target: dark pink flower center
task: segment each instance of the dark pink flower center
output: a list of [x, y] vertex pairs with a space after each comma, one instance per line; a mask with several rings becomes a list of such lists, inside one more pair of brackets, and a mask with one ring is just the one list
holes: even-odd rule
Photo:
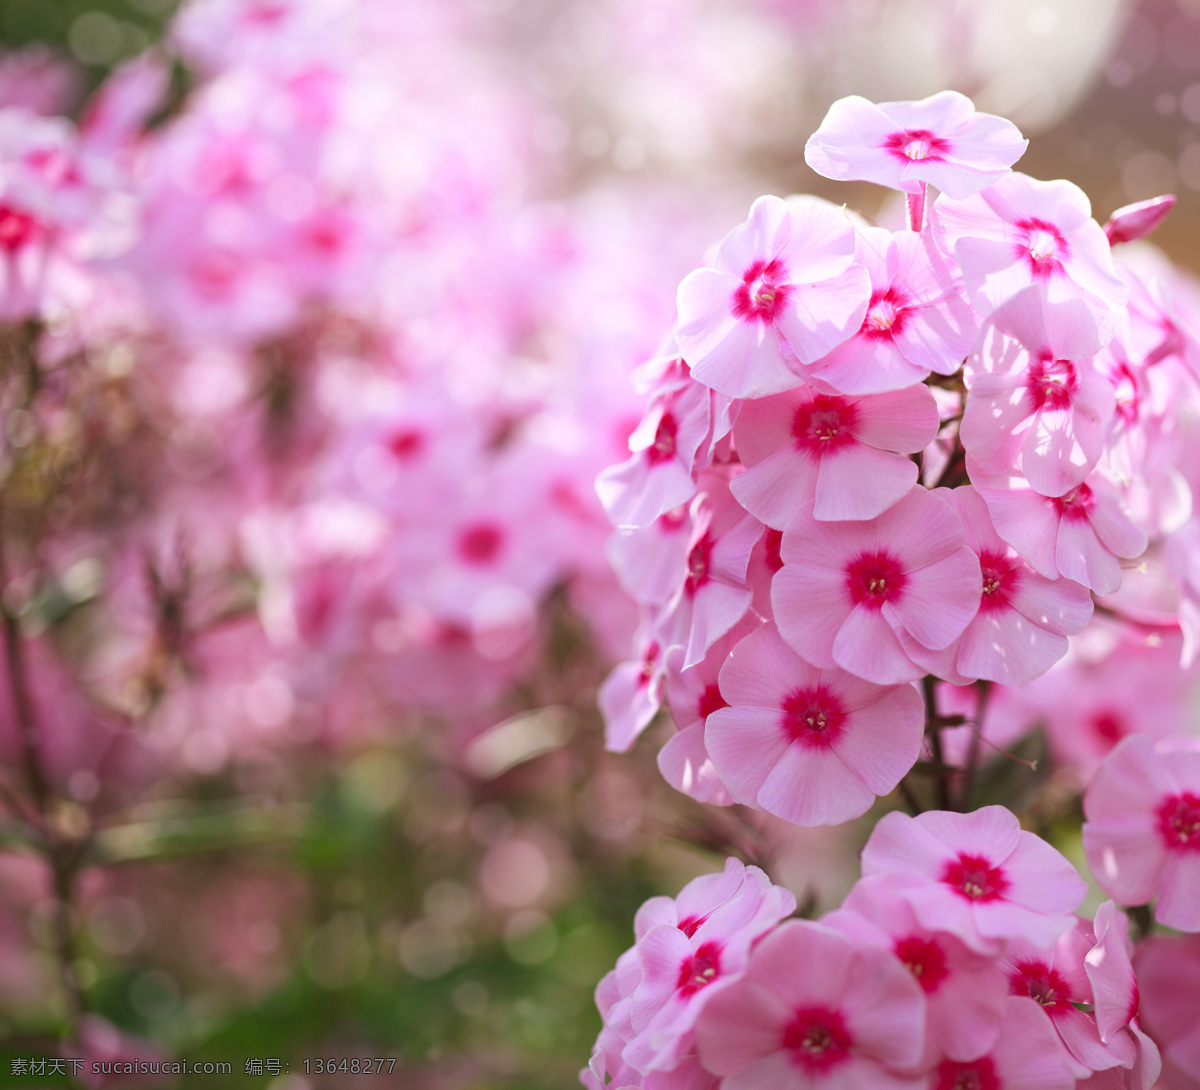
[[662, 514], [655, 524], [662, 533], [677, 533], [683, 526], [686, 514], [686, 507], [682, 505]]
[[1035, 410], [1065, 411], [1070, 409], [1073, 397], [1079, 388], [1079, 378], [1077, 368], [1072, 361], [1047, 358], [1031, 363], [1026, 373], [1026, 388]]
[[990, 1057], [986, 1056], [964, 1063], [947, 1059], [942, 1061], [937, 1070], [936, 1079], [933, 1090], [1002, 1090], [1001, 1083], [995, 1072], [995, 1065]]
[[1200, 796], [1188, 791], [1165, 799], [1158, 809], [1159, 831], [1168, 849], [1180, 849], [1200, 852]]
[[846, 567], [846, 583], [854, 605], [864, 605], [872, 609], [880, 609], [885, 602], [898, 600], [908, 579], [898, 560], [884, 550], [873, 554], [861, 554]]
[[707, 916], [693, 916], [686, 917], [677, 923], [677, 928], [685, 934], [688, 938], [692, 937], [705, 920]]
[[677, 443], [678, 423], [672, 413], [666, 411], [659, 421], [652, 444], [646, 449], [646, 457], [651, 465], [657, 465], [674, 457]]
[[910, 936], [896, 940], [894, 952], [901, 962], [905, 964], [926, 993], [934, 993], [948, 974], [945, 952], [934, 940], [917, 936]]
[[782, 531], [771, 529], [767, 529], [764, 535], [764, 546], [766, 554], [766, 561], [768, 569], [773, 573], [779, 571], [784, 566], [781, 554], [782, 538]]
[[941, 161], [952, 149], [951, 142], [925, 129], [906, 129], [889, 134], [885, 139], [882, 147], [895, 157], [905, 162], [916, 161]]
[[1129, 732], [1122, 717], [1116, 712], [1109, 710], [1102, 710], [1093, 714], [1090, 722], [1093, 731], [1098, 738], [1113, 746]]
[[1019, 963], [1009, 977], [1010, 992], [1014, 995], [1027, 996], [1033, 999], [1051, 1014], [1074, 1009], [1070, 987], [1066, 980], [1055, 970], [1043, 962], [1032, 961]]
[[404, 461], [414, 457], [425, 447], [425, 437], [420, 431], [413, 429], [406, 429], [395, 433], [389, 438], [386, 445], [388, 450], [397, 460]]
[[728, 702], [723, 698], [717, 683], [713, 682], [706, 686], [697, 703], [697, 709], [701, 720], [706, 719], [709, 715], [718, 710], [729, 706]]
[[1009, 887], [1009, 883], [1000, 869], [995, 867], [985, 858], [979, 855], [960, 852], [956, 858], [946, 863], [940, 879], [967, 900], [978, 902], [987, 902], [1000, 899]]
[[840, 1012], [822, 1007], [797, 1009], [783, 1031], [783, 1045], [797, 1065], [809, 1072], [824, 1072], [848, 1059], [852, 1041]]
[[910, 305], [909, 296], [901, 289], [893, 285], [885, 291], [874, 291], [858, 335], [874, 340], [890, 340], [902, 331], [909, 315]]
[[1052, 500], [1060, 519], [1080, 521], [1088, 519], [1091, 511], [1096, 504], [1092, 490], [1085, 482], [1064, 495]]
[[286, 5], [272, 0], [260, 0], [260, 2], [249, 6], [241, 16], [246, 24], [261, 26], [273, 26], [283, 21], [289, 13]]
[[1113, 383], [1116, 402], [1117, 413], [1126, 424], [1134, 424], [1139, 417], [1140, 401], [1137, 379], [1127, 361], [1121, 361], [1110, 375], [1110, 379]]
[[685, 590], [689, 597], [695, 595], [701, 587], [711, 580], [711, 555], [715, 542], [706, 532], [692, 547], [687, 558], [687, 572], [685, 582]]
[[1039, 218], [1028, 218], [1017, 221], [1014, 225], [1018, 233], [1017, 251], [1020, 258], [1026, 260], [1035, 279], [1045, 278], [1062, 269], [1062, 263], [1069, 255], [1069, 245], [1055, 225]]
[[805, 450], [817, 458], [829, 451], [855, 442], [851, 432], [857, 413], [855, 406], [843, 398], [816, 393], [811, 403], [798, 407], [793, 420], [792, 434], [797, 450]]
[[458, 554], [466, 563], [478, 566], [484, 566], [494, 563], [498, 557], [504, 542], [504, 534], [501, 528], [491, 523], [477, 523], [467, 527], [460, 532], [458, 540]]
[[240, 280], [242, 272], [242, 264], [232, 255], [220, 253], [213, 253], [199, 259], [191, 268], [191, 279], [198, 293], [205, 298], [212, 301], [225, 301], [232, 296]]
[[639, 688], [647, 687], [657, 671], [657, 665], [660, 653], [660, 645], [652, 640], [647, 646], [643, 655], [637, 683]]
[[682, 963], [677, 983], [677, 990], [687, 998], [719, 978], [721, 966], [721, 945], [711, 941], [703, 944], [689, 957]]
[[31, 240], [36, 232], [38, 224], [33, 217], [4, 205], [0, 205], [0, 247], [10, 253], [14, 253], [24, 248]]
[[979, 556], [982, 580], [980, 607], [980, 612], [991, 612], [1009, 608], [1009, 595], [1015, 591], [1020, 579], [1019, 562], [1002, 553], [984, 549]]
[[732, 298], [732, 312], [734, 317], [746, 321], [772, 322], [785, 305], [795, 288], [786, 281], [788, 270], [778, 258], [768, 262], [760, 260], [753, 263], [743, 274], [743, 282], [735, 291]]
[[793, 690], [783, 698], [781, 727], [789, 738], [811, 748], [828, 748], [841, 731], [846, 721], [847, 715], [839, 699], [824, 686]]

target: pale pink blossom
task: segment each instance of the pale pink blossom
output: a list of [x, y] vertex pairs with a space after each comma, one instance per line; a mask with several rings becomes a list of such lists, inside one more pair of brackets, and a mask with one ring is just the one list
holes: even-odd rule
[[1001, 117], [976, 112], [970, 98], [953, 91], [943, 91], [922, 100], [874, 104], [856, 95], [836, 101], [806, 146], [804, 159], [815, 172], [839, 180], [862, 180], [915, 194], [927, 183], [958, 199], [980, 192], [1011, 171], [1012, 164], [1023, 155], [1028, 143], [1013, 123]]
[[741, 975], [753, 944], [795, 909], [795, 898], [787, 889], [773, 885], [760, 869], [729, 858], [724, 874], [695, 880], [674, 900], [656, 897], [641, 907], [635, 925], [641, 980], [630, 999], [630, 1024], [634, 1034], [621, 1053], [632, 1068], [644, 1072], [674, 1070], [694, 1046], [694, 1028], [706, 1005]]
[[1114, 268], [1111, 249], [1102, 229], [1091, 217], [1091, 204], [1083, 191], [1067, 180], [1041, 181], [1014, 172], [998, 180], [990, 189], [961, 201], [939, 196], [931, 213], [934, 234], [945, 251], [957, 257], [968, 294], [979, 311], [985, 314], [1033, 283], [1039, 286], [1051, 303], [1079, 297], [1089, 306], [1101, 327], [1111, 333], [1114, 311], [1125, 303], [1129, 293]]
[[1148, 736], [1136, 735], [1124, 739], [1101, 764], [1084, 796], [1083, 843], [1088, 862], [1099, 884], [1120, 905], [1143, 905], [1157, 897], [1154, 916], [1163, 924], [1184, 931], [1200, 931], [1200, 741], [1187, 738], [1169, 739], [1155, 744]]
[[863, 875], [905, 873], [923, 879], [901, 893], [926, 928], [951, 932], [980, 953], [995, 953], [1002, 940], [1020, 938], [1046, 946], [1075, 923], [1070, 913], [1084, 897], [1087, 887], [1066, 858], [1038, 836], [1022, 830], [1016, 817], [1002, 806], [992, 805], [967, 814], [931, 810], [914, 818], [894, 810], [879, 821], [862, 852]]
[[712, 470], [701, 474], [700, 491], [690, 508], [691, 526], [685, 569], [678, 574], [678, 589], [670, 601], [659, 611], [654, 630], [663, 646], [684, 646], [683, 670], [700, 662], [713, 643], [740, 621], [752, 604], [753, 591], [746, 577], [751, 554], [763, 531], [763, 526], [740, 507], [729, 492], [728, 476], [722, 471]]
[[841, 935], [816, 923], [791, 920], [776, 929], [753, 948], [744, 976], [721, 991], [705, 1007], [696, 1029], [700, 1057], [706, 1068], [723, 1077], [722, 1090], [813, 1090], [824, 1086], [841, 1090], [913, 1090], [923, 1084], [916, 1076], [902, 1073], [918, 1062], [924, 1047], [925, 997], [910, 973], [892, 953], [869, 946], [857, 946]]
[[842, 933], [855, 942], [889, 949], [907, 966], [927, 997], [926, 1050], [919, 1067], [927, 1069], [944, 1057], [960, 1061], [974, 1060], [991, 1050], [1006, 1016], [1008, 988], [998, 960], [973, 951], [950, 933], [932, 930], [922, 925], [900, 892], [915, 880], [901, 874], [869, 876], [858, 882], [840, 909], [822, 918], [822, 923]]
[[601, 685], [596, 699], [605, 725], [605, 747], [614, 752], [626, 752], [659, 712], [665, 695], [666, 672], [665, 650], [651, 634], [643, 632], [638, 641], [640, 653], [634, 660], [617, 664]]
[[1139, 943], [1133, 956], [1140, 992], [1140, 1022], [1159, 1047], [1163, 1061], [1162, 1090], [1192, 1090], [1200, 1084], [1200, 936], [1178, 936], [1152, 935]]
[[1006, 1017], [995, 1045], [985, 1056], [963, 1063], [946, 1058], [936, 1069], [926, 1085], [931, 1090], [1070, 1090], [1075, 1087], [1075, 1072], [1050, 1022], [1034, 1001], [1024, 997], [1010, 996], [1007, 1003]]
[[802, 371], [809, 378], [843, 393], [858, 394], [897, 390], [918, 382], [933, 372], [945, 375], [956, 373], [975, 339], [978, 322], [964, 294], [960, 275], [953, 262], [940, 253], [930, 235], [907, 231], [892, 233], [880, 228], [859, 226], [856, 239], [856, 260], [870, 275], [870, 299], [862, 323], [853, 336]]
[[806, 386], [771, 397], [743, 402], [733, 429], [738, 456], [746, 470], [730, 483], [734, 495], [745, 508], [770, 527], [786, 530], [800, 508], [810, 506], [814, 517], [820, 521], [873, 519], [902, 498], [917, 481], [917, 465], [905, 455], [922, 450], [933, 438], [939, 426], [936, 403], [926, 386], [914, 385], [896, 392], [858, 397], [822, 394]]
[[748, 221], [725, 237], [709, 265], [690, 273], [681, 284], [678, 293], [679, 327], [675, 338], [697, 381], [732, 397], [760, 397], [797, 386], [802, 378], [789, 359], [810, 364], [850, 336], [860, 325], [871, 293], [867, 271], [854, 264], [854, 228], [844, 211], [816, 198], [761, 197], [753, 204]]
[[728, 705], [719, 688], [719, 676], [732, 650], [765, 623], [763, 619], [751, 609], [743, 619], [710, 647], [702, 661], [688, 669], [681, 669], [684, 649], [678, 646], [668, 649], [667, 658], [669, 706], [678, 733], [671, 737], [658, 753], [657, 764], [665, 779], [678, 790], [700, 801], [716, 805], [728, 805], [735, 801], [717, 774], [705, 745], [705, 723], [713, 712]]
[[943, 650], [931, 652], [908, 638], [902, 641], [910, 657], [935, 675], [958, 684], [985, 679], [1019, 687], [1040, 676], [1068, 652], [1068, 636], [1082, 631], [1092, 617], [1092, 599], [1086, 587], [1067, 579], [1050, 580], [1032, 569], [995, 531], [985, 503], [971, 485], [949, 490], [937, 489], [959, 513], [964, 525], [966, 545], [978, 556], [982, 575], [979, 609], [960, 637]]
[[705, 745], [719, 777], [737, 800], [803, 826], [837, 824], [866, 812], [877, 796], [889, 793], [918, 759], [924, 723], [923, 702], [915, 689], [909, 685], [876, 686], [835, 667], [821, 670], [809, 665], [784, 643], [773, 625], [768, 625], [738, 643], [720, 672], [720, 695], [728, 705], [709, 714], [705, 729]]
[[980, 571], [977, 556], [965, 545], [962, 520], [946, 499], [916, 486], [905, 497], [874, 520], [863, 522], [817, 522], [807, 510], [799, 515], [782, 539], [782, 566], [772, 583], [772, 610], [782, 636], [805, 660], [824, 670], [836, 665], [870, 681], [885, 685], [914, 680], [925, 672], [903, 651], [901, 633], [932, 650], [944, 649], [958, 637], [979, 609]]
[[959, 434], [967, 453], [967, 469], [973, 475], [997, 475], [1018, 467], [1035, 490], [1046, 496], [1060, 496], [1083, 483], [1105, 450], [1106, 430], [1116, 408], [1113, 386], [1090, 361], [1101, 346], [1095, 323], [1086, 306], [1077, 299], [1055, 304], [1046, 302], [1038, 286], [1023, 290], [994, 312], [986, 326], [978, 350], [966, 361], [965, 378], [969, 390]]
[[1127, 517], [1119, 492], [1097, 470], [1085, 482], [1058, 497], [1046, 497], [1029, 486], [1023, 476], [975, 477], [974, 486], [985, 503], [997, 533], [1035, 570], [1049, 579], [1063, 577], [1081, 584], [1102, 595], [1113, 594], [1121, 585], [1121, 560], [1139, 557], [1146, 547], [1146, 534]]

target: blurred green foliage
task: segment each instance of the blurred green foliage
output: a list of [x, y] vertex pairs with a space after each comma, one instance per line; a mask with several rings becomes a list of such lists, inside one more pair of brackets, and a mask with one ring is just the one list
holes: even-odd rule
[[179, 0], [0, 0], [0, 47], [17, 48], [34, 43], [42, 43], [62, 52], [81, 65], [87, 84], [94, 85], [114, 65], [141, 52], [149, 45], [159, 40], [179, 4]]

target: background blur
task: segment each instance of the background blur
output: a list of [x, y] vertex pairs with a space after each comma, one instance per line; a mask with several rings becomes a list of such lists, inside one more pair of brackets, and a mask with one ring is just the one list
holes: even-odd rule
[[[342, 557], [292, 563], [277, 535], [304, 536], [296, 519], [268, 526], [266, 545], [243, 566], [193, 557], [157, 538], [156, 563], [116, 556], [130, 493], [152, 517], [164, 492], [144, 481], [157, 459], [195, 484], [193, 520], [236, 523], [242, 538], [320, 478], [338, 493], [337, 452], [368, 424], [342, 420], [295, 374], [309, 346], [345, 369], [376, 350], [350, 288], [234, 339], [258, 378], [237, 404], [260, 414], [241, 424], [208, 384], [207, 454], [270, 433], [286, 454], [262, 459], [264, 486], [216, 488], [149, 423], [172, 384], [224, 368], [229, 337], [207, 356], [210, 315], [167, 300], [153, 332], [103, 340], [104, 378], [72, 410], [90, 422], [72, 456], [95, 472], [85, 489], [60, 464], [50, 493], [19, 456], [5, 461], [6, 599], [70, 758], [51, 816], [83, 853], [72, 870], [70, 975], [82, 1011], [67, 1009], [51, 869], [8, 819], [0, 832], [0, 1083], [16, 1056], [160, 1056], [232, 1062], [231, 1076], [184, 1076], [180, 1085], [548, 1090], [573, 1085], [599, 1025], [591, 990], [629, 942], [636, 906], [712, 868], [730, 843], [820, 911], [835, 905], [856, 874], [855, 853], [870, 826], [790, 832], [746, 814], [703, 809], [666, 787], [653, 764], [661, 723], [628, 755], [605, 754], [595, 692], [633, 630], [602, 564], [603, 530], [570, 577], [550, 577], [535, 597], [537, 646], [402, 664], [403, 640], [357, 598], [362, 624], [326, 622], [353, 595]], [[880, 218], [895, 214], [870, 187], [836, 186], [806, 170], [802, 147], [833, 99], [853, 92], [877, 100], [919, 98], [949, 86], [1012, 118], [1032, 141], [1020, 170], [1082, 185], [1101, 223], [1119, 205], [1173, 191], [1180, 201], [1156, 241], [1183, 267], [1200, 272], [1200, 2], [1189, 0], [426, 0], [398, 5], [397, 65], [422, 34], [455, 63], [431, 68], [375, 120], [412, 142], [396, 185], [445, 189], [444, 175], [424, 176], [422, 149], [459, 136], [497, 190], [495, 217], [518, 219], [537, 204], [536, 246], [601, 256], [569, 282], [577, 296], [540, 303], [559, 265], [519, 286], [530, 313], [503, 344], [538, 342], [539, 360], [580, 359], [611, 374], [604, 407], [576, 389], [575, 428], [639, 412], [628, 374], [669, 325], [676, 283], [762, 192], [813, 191]], [[172, 35], [175, 0], [0, 0], [0, 104], [76, 116], [112, 70], [165, 40], [170, 80], [150, 124], [170, 135], [215, 75]], [[461, 270], [495, 259], [479, 234], [421, 248], [417, 270], [370, 262], [361, 276], [414, 289], [418, 301], [387, 328], [417, 342], [427, 281], [456, 260], [442, 294], [476, 292]], [[272, 631], [273, 563], [285, 571], [294, 614], [322, 631], [299, 652]], [[609, 317], [563, 316], [607, 291], [636, 296], [636, 316], [610, 344]], [[1019, 783], [1050, 825], [1059, 819], [1053, 761]], [[372, 1075], [318, 1075], [317, 1059], [396, 1058]], [[20, 433], [33, 409], [6, 404], [9, 447], [32, 450]], [[125, 377], [146, 358], [159, 370], [139, 403]], [[581, 459], [576, 485], [619, 456], [619, 443]], [[441, 669], [446, 690], [431, 696], [421, 683]], [[311, 396], [320, 411], [285, 409]], [[187, 349], [163, 348], [164, 327]], [[78, 1085], [55, 1075], [29, 1085]]]

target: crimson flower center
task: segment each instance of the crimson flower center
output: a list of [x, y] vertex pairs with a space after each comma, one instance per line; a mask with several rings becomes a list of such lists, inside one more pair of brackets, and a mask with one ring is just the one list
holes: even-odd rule
[[707, 533], [693, 545], [688, 555], [685, 588], [686, 593], [690, 596], [694, 596], [700, 588], [711, 579], [711, 555], [715, 542]]
[[504, 534], [501, 528], [491, 523], [477, 523], [466, 528], [460, 533], [458, 541], [458, 551], [461, 558], [471, 565], [484, 566], [494, 563], [498, 557], [504, 542]]
[[847, 719], [847, 714], [840, 700], [823, 685], [812, 688], [797, 688], [787, 694], [782, 701], [782, 729], [790, 739], [810, 748], [828, 748], [840, 733]]
[[1084, 483], [1062, 496], [1056, 498], [1052, 501], [1061, 519], [1079, 521], [1088, 519], [1089, 513], [1095, 505], [1094, 495], [1090, 487]]
[[854, 605], [865, 605], [871, 609], [880, 609], [886, 601], [896, 601], [901, 595], [908, 579], [898, 560], [885, 550], [872, 554], [861, 554], [846, 567], [846, 584]]
[[705, 719], [714, 712], [729, 705], [720, 692], [718, 684], [714, 682], [706, 686], [698, 701], [697, 708], [700, 718]]
[[672, 413], [666, 411], [661, 418], [656, 429], [654, 440], [646, 452], [647, 458], [651, 465], [655, 465], [671, 459], [675, 455], [677, 442], [678, 424]]
[[809, 1072], [824, 1072], [847, 1060], [852, 1041], [840, 1012], [821, 1007], [797, 1009], [783, 1034], [783, 1047], [790, 1052], [794, 1062]]
[[904, 963], [927, 994], [935, 992], [948, 974], [945, 952], [935, 941], [917, 936], [911, 936], [896, 940], [894, 951], [899, 960]]
[[1027, 370], [1026, 386], [1035, 410], [1064, 411], [1070, 409], [1073, 397], [1079, 388], [1078, 370], [1072, 361], [1066, 360], [1045, 359], [1033, 362]]
[[860, 331], [861, 335], [873, 340], [890, 340], [901, 331], [906, 323], [909, 312], [909, 300], [907, 295], [894, 285], [885, 291], [873, 291]]
[[721, 946], [714, 942], [705, 942], [695, 952], [682, 963], [676, 987], [677, 991], [689, 997], [718, 978], [721, 967]]
[[12, 254], [19, 251], [29, 243], [35, 232], [37, 224], [33, 217], [4, 205], [0, 205], [0, 247]]
[[390, 437], [387, 443], [387, 447], [391, 454], [398, 460], [406, 460], [413, 457], [421, 451], [425, 444], [425, 439], [421, 432], [414, 429], [408, 429], [396, 433]]
[[1200, 852], [1200, 796], [1189, 791], [1166, 798], [1158, 808], [1159, 831], [1168, 849], [1179, 849]]
[[821, 394], [816, 394], [811, 403], [798, 406], [793, 420], [792, 435], [797, 449], [804, 450], [817, 457], [829, 451], [854, 442], [851, 432], [857, 413], [854, 405], [839, 397]]
[[1027, 260], [1034, 278], [1044, 278], [1062, 269], [1062, 261], [1069, 256], [1069, 245], [1055, 225], [1039, 218], [1032, 217], [1018, 221], [1015, 225], [1019, 233], [1018, 254]]
[[784, 566], [781, 554], [782, 540], [782, 530], [768, 529], [764, 535], [764, 545], [767, 567], [773, 573], [779, 571]]
[[890, 134], [886, 137], [882, 147], [894, 156], [905, 161], [940, 161], [952, 150], [950, 142], [925, 129], [905, 129]]
[[1000, 899], [1009, 887], [1009, 883], [999, 868], [995, 867], [985, 858], [979, 855], [960, 852], [956, 858], [946, 862], [940, 880], [969, 901], [986, 902]]
[[1013, 995], [1029, 996], [1049, 1012], [1073, 1009], [1070, 986], [1060, 974], [1048, 965], [1041, 962], [1024, 962], [1018, 964], [1015, 971], [1010, 976], [1010, 991]]
[[734, 317], [748, 321], [773, 322], [778, 313], [783, 309], [794, 288], [787, 280], [788, 271], [782, 261], [775, 259], [768, 262], [761, 259], [752, 263], [743, 273], [742, 284], [735, 289], [732, 299], [732, 312]]
[[934, 1090], [1001, 1090], [1001, 1083], [996, 1074], [994, 1063], [990, 1057], [986, 1056], [966, 1063], [957, 1062], [947, 1059], [942, 1061], [937, 1070], [937, 1079]]
[[980, 608], [980, 612], [990, 612], [1007, 608], [1009, 604], [1009, 595], [1014, 591], [1019, 580], [1019, 573], [1017, 564], [1003, 553], [984, 549], [979, 556], [982, 582]]

